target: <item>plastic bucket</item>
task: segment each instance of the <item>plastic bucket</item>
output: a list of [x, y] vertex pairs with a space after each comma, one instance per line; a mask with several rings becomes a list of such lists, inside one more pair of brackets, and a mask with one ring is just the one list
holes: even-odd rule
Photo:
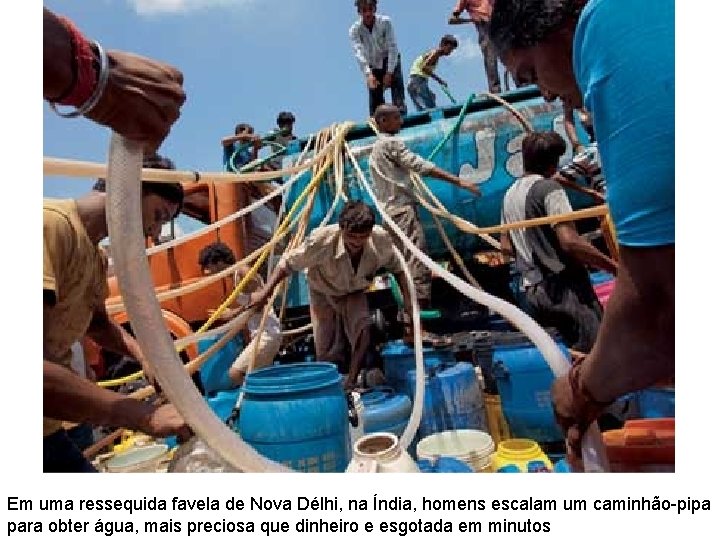
[[494, 442], [489, 434], [478, 430], [451, 430], [427, 436], [417, 444], [417, 455], [419, 460], [425, 459], [432, 460], [438, 457], [449, 457], [458, 459], [471, 467], [474, 472], [489, 472], [491, 464], [491, 456], [495, 448]]
[[222, 392], [218, 392], [211, 397], [205, 398], [209, 406], [218, 417], [224, 422], [226, 422], [230, 416], [240, 396], [241, 391], [238, 387], [237, 389]]

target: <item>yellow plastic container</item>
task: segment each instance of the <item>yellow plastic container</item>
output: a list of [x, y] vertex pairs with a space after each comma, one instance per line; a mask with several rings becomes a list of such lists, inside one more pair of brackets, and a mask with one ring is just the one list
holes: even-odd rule
[[488, 430], [497, 448], [502, 441], [513, 438], [502, 411], [500, 396], [483, 392], [483, 397], [487, 419]]
[[121, 439], [120, 443], [113, 446], [113, 452], [117, 454], [127, 451], [135, 447], [135, 443], [134, 434], [131, 430], [126, 430], [122, 432]]
[[528, 472], [528, 465], [532, 462], [542, 462], [549, 471], [553, 471], [553, 467], [552, 463], [536, 442], [529, 439], [511, 439], [500, 442], [497, 451], [492, 455], [491, 462], [491, 466], [494, 473], [503, 467], [510, 465], [514, 465], [522, 472]]

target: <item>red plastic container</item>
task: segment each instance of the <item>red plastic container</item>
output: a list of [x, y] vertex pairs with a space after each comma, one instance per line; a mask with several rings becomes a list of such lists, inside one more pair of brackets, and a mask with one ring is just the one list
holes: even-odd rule
[[622, 429], [603, 432], [603, 437], [607, 450], [612, 472], [674, 472], [675, 456], [675, 418], [662, 418], [660, 419], [648, 419], [627, 421]]

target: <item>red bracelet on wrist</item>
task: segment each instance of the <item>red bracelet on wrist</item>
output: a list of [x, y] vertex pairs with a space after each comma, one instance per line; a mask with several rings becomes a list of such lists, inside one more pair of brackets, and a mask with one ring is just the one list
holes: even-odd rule
[[61, 16], [60, 20], [70, 34], [72, 45], [75, 78], [74, 85], [67, 94], [58, 101], [59, 104], [80, 107], [91, 97], [97, 84], [97, 74], [95, 66], [96, 58], [93, 52], [90, 44], [76, 26], [68, 19]]

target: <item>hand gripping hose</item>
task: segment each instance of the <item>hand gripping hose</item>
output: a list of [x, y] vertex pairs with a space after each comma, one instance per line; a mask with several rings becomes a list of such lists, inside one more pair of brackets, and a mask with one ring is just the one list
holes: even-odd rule
[[142, 146], [113, 133], [110, 146], [106, 208], [109, 232], [119, 287], [140, 347], [169, 398], [189, 425], [208, 445], [233, 466], [245, 472], [292, 472], [291, 470], [260, 455], [223, 424], [207, 405], [184, 370], [164, 322], [154, 288], [145, 251], [141, 211], [141, 186]]

